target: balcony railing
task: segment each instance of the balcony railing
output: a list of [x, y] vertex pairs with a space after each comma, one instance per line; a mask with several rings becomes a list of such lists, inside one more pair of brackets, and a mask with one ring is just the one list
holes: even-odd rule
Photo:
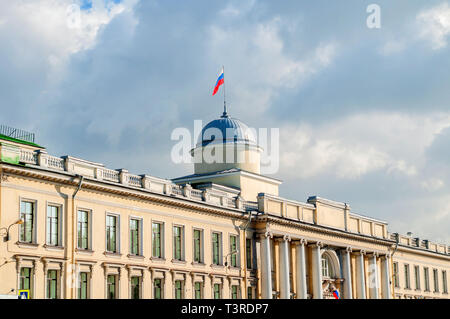
[[123, 169], [118, 170], [106, 168], [101, 164], [87, 161], [67, 156], [61, 157], [56, 157], [48, 154], [45, 150], [35, 151], [24, 148], [20, 148], [18, 151], [19, 163], [39, 166], [45, 169], [56, 171], [64, 171], [85, 176], [85, 177], [102, 181], [119, 184], [135, 188], [139, 188], [174, 196], [181, 197], [200, 202], [205, 202], [217, 206], [242, 210], [258, 210], [258, 204], [254, 202], [237, 201], [235, 194], [226, 194], [214, 190], [194, 189], [189, 185], [187, 187], [175, 184], [169, 180], [154, 177], [146, 175], [134, 175]]

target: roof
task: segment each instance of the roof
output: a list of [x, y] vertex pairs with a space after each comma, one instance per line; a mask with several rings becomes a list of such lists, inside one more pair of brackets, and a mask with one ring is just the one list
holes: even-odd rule
[[5, 140], [21, 144], [26, 145], [33, 146], [38, 148], [42, 148], [43, 149], [45, 147], [38, 145], [38, 144], [26, 141], [14, 138], [1, 134], [0, 135], [0, 140]]
[[213, 177], [228, 175], [235, 174], [239, 173], [247, 176], [251, 176], [258, 179], [263, 179], [270, 182], [280, 184], [283, 182], [281, 180], [266, 176], [254, 173], [240, 169], [236, 168], [230, 168], [232, 169], [228, 169], [220, 171], [207, 173], [195, 174], [188, 175], [171, 179], [174, 183], [186, 181], [198, 180], [203, 178], [204, 177], [208, 177], [215, 178]]
[[218, 143], [231, 143], [242, 142], [250, 144], [256, 145], [256, 138], [254, 132], [244, 123], [238, 119], [233, 118], [229, 117], [225, 112], [221, 117], [210, 122], [204, 126], [199, 137], [198, 141], [197, 146], [205, 146], [213, 142]]

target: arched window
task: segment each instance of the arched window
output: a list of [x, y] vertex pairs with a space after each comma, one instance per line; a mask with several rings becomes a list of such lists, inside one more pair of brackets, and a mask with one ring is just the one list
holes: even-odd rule
[[325, 278], [333, 278], [334, 276], [332, 264], [330, 258], [327, 254], [323, 254], [322, 257], [321, 261], [322, 269], [322, 277]]

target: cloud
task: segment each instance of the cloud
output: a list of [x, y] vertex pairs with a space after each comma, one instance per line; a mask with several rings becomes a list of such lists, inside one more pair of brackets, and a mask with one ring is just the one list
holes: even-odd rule
[[[282, 89], [296, 89], [332, 64], [337, 54], [338, 44], [332, 41], [320, 43], [314, 48], [303, 50], [290, 55], [285, 49], [285, 41], [282, 36], [281, 32], [293, 32], [291, 23], [277, 16], [267, 21], [254, 24], [245, 24], [238, 27], [224, 27], [214, 24], [209, 29], [209, 55], [211, 59], [220, 60], [222, 56], [230, 65], [240, 65], [239, 69], [233, 69], [233, 77], [229, 80], [231, 87], [230, 91], [234, 93], [233, 99], [246, 106], [252, 112], [262, 113], [270, 106], [273, 98]], [[242, 57], [247, 57], [246, 62], [242, 64]]]
[[[425, 163], [425, 156], [426, 150], [441, 131], [450, 126], [450, 113], [441, 113], [431, 114], [425, 117], [421, 115], [411, 115], [394, 112], [373, 112], [357, 114], [315, 125], [303, 123], [298, 126], [289, 126], [281, 129], [280, 145], [282, 175], [286, 175], [290, 178], [310, 178], [321, 175], [332, 176], [342, 179], [356, 179], [375, 171], [383, 171], [388, 174], [400, 174], [407, 177], [414, 177]], [[433, 184], [425, 184], [429, 187]]]
[[[392, 230], [399, 231], [420, 228], [420, 214], [445, 224], [445, 195], [450, 192], [449, 140], [450, 132], [448, 116], [450, 93], [448, 89], [450, 60], [422, 45], [432, 43], [433, 36], [420, 36], [418, 29], [423, 23], [439, 36], [437, 43], [448, 43], [448, 33], [434, 31], [441, 23], [431, 16], [424, 20], [416, 19], [424, 4], [412, 1], [396, 6], [392, 1], [382, 1], [382, 28], [375, 31], [365, 27], [365, 5], [316, 1], [260, 1], [194, 2], [110, 0], [83, 1], [79, 28], [67, 28], [67, 7], [73, 0], [23, 0], [19, 1], [0, 1], [0, 101], [3, 123], [36, 132], [38, 142], [46, 146], [52, 155], [68, 154], [103, 163], [108, 167], [125, 167], [135, 174], [147, 173], [163, 177], [174, 177], [190, 173], [193, 167], [170, 162], [170, 133], [176, 127], [191, 127], [194, 119], [211, 120], [221, 114], [222, 102], [220, 96], [211, 97], [211, 90], [220, 67], [224, 63], [229, 113], [254, 127], [280, 127], [282, 161], [278, 177], [285, 180], [280, 195], [294, 199], [315, 194], [340, 201], [348, 201], [356, 211], [392, 222]], [[439, 233], [445, 237], [449, 230], [440, 224]], [[423, 229], [430, 237], [435, 235], [432, 226]], [[428, 8], [436, 8], [441, 1], [431, 1]]]
[[447, 46], [447, 39], [450, 34], [450, 6], [447, 1], [437, 6], [422, 11], [418, 14], [416, 18], [419, 24], [420, 30], [421, 28], [420, 37], [432, 43], [432, 49], [436, 50], [441, 49]]
[[431, 192], [441, 189], [445, 184], [441, 179], [437, 178], [431, 178], [427, 180], [424, 180], [421, 184], [422, 187], [427, 190]]
[[7, 21], [10, 28], [15, 30], [15, 44], [26, 44], [33, 52], [24, 52], [22, 46], [13, 48], [18, 54], [17, 60], [28, 58], [28, 54], [38, 55], [42, 56], [50, 68], [58, 68], [64, 65], [70, 56], [81, 51], [91, 49], [96, 43], [99, 34], [104, 26], [108, 24], [118, 15], [131, 8], [136, 4], [136, 0], [129, 0], [118, 3], [96, 0], [92, 1], [92, 7], [88, 10], [80, 10], [79, 6], [71, 0], [27, 0], [0, 4], [0, 21]]
[[247, 14], [254, 6], [256, 2], [256, 0], [248, 0], [246, 1], [232, 1], [228, 2], [227, 6], [221, 10], [219, 11], [219, 15], [223, 16], [227, 18], [231, 17], [232, 18]]
[[387, 56], [400, 53], [404, 51], [406, 49], [407, 45], [406, 41], [404, 40], [390, 40], [386, 42], [378, 49], [380, 54], [384, 56]]

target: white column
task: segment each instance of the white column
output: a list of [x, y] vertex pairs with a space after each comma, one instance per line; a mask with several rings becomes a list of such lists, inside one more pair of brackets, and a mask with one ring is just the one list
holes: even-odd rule
[[268, 232], [260, 235], [260, 239], [261, 243], [260, 245], [261, 249], [261, 297], [264, 299], [272, 299], [272, 280], [271, 259], [270, 238], [273, 236]]
[[391, 285], [390, 280], [390, 256], [388, 255], [384, 255], [386, 256], [381, 257], [381, 262], [382, 272], [381, 270], [382, 276], [381, 280], [382, 298], [385, 299], [391, 299]]
[[360, 251], [360, 252], [355, 253], [356, 257], [356, 270], [357, 286], [356, 284], [357, 290], [357, 298], [360, 299], [366, 299], [365, 281], [364, 260], [364, 256], [365, 252], [364, 251]]
[[379, 299], [379, 293], [378, 286], [379, 286], [377, 261], [376, 259], [377, 255], [378, 254], [374, 253], [369, 255], [369, 278], [368, 282], [370, 299]]
[[321, 253], [320, 249], [323, 245], [319, 242], [311, 245], [312, 251], [312, 266], [313, 298], [316, 299], [323, 299], [322, 277], [321, 260]]
[[306, 273], [305, 252], [305, 248], [306, 240], [302, 239], [296, 242], [296, 284], [297, 288], [296, 297], [298, 299], [307, 299]]
[[352, 287], [351, 264], [350, 252], [353, 250], [349, 247], [345, 248], [347, 249], [340, 251], [342, 252], [343, 270], [344, 283], [343, 288], [343, 298], [347, 299], [351, 299], [353, 298]]
[[280, 255], [280, 299], [290, 299], [290, 277], [289, 248], [289, 244], [290, 240], [289, 236], [284, 236], [278, 239], [280, 243], [279, 245]]

